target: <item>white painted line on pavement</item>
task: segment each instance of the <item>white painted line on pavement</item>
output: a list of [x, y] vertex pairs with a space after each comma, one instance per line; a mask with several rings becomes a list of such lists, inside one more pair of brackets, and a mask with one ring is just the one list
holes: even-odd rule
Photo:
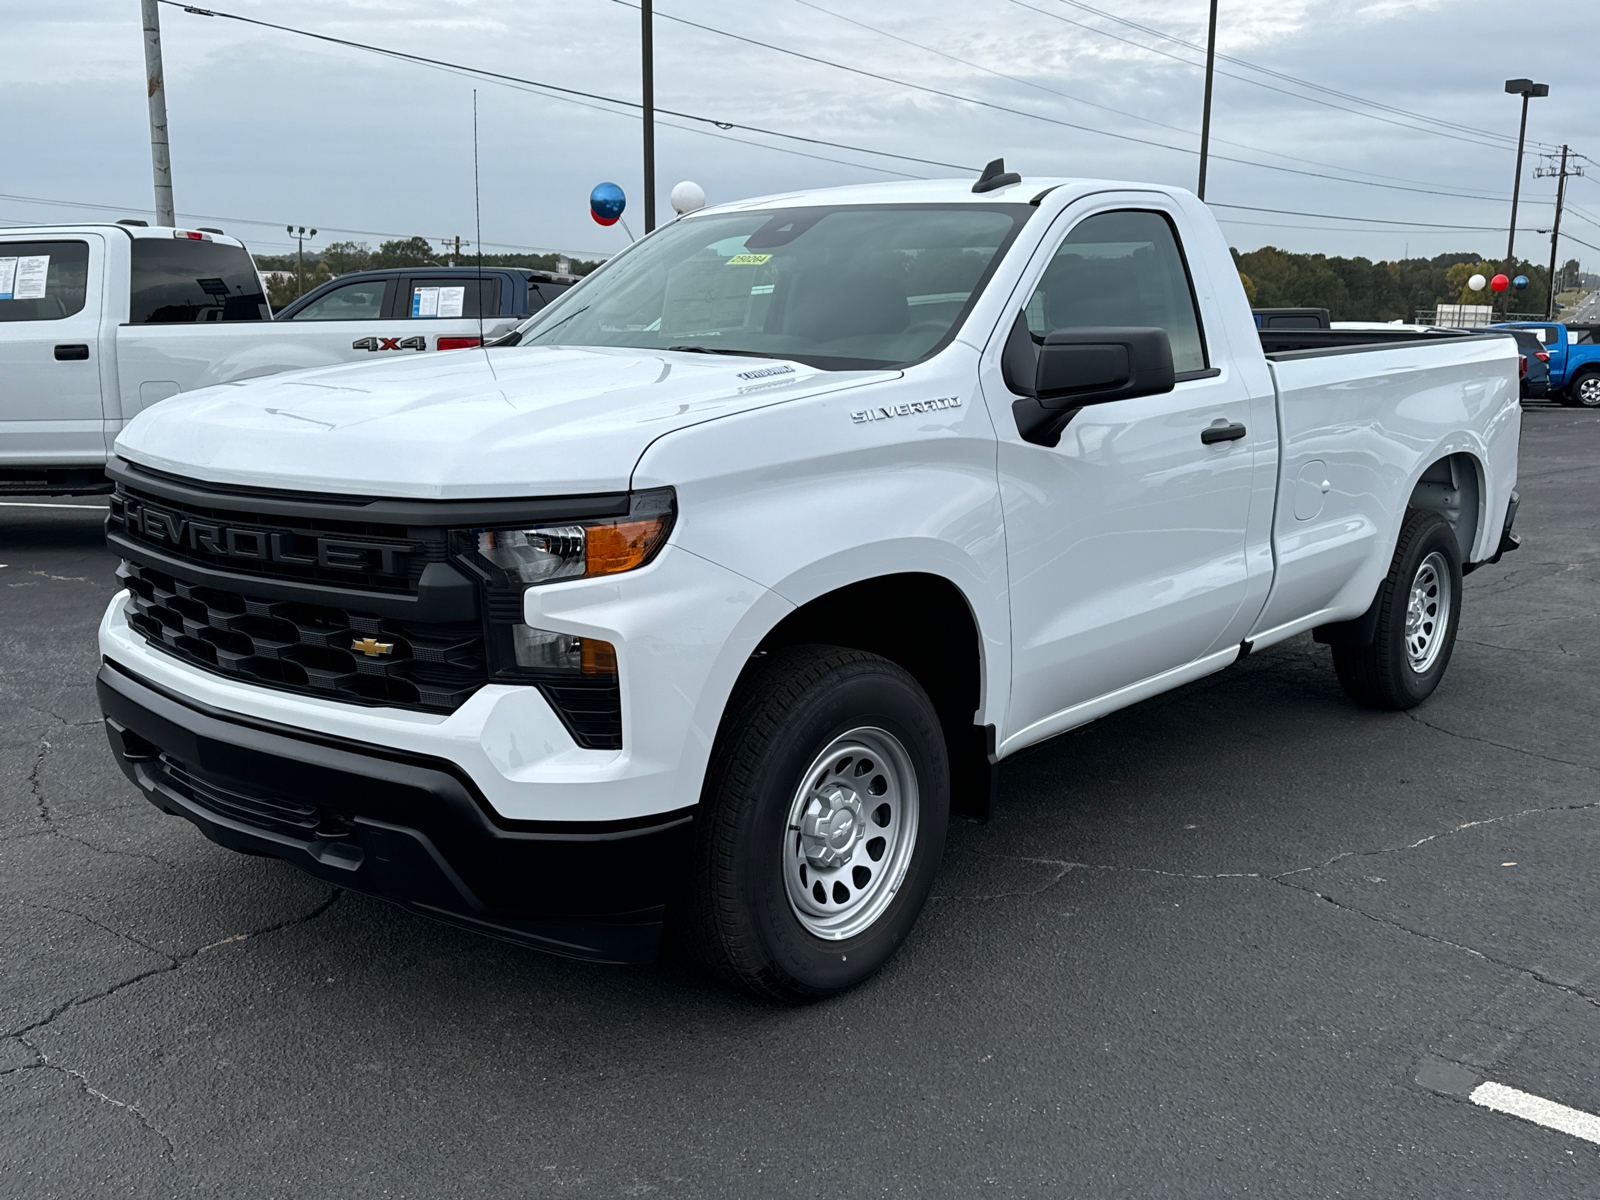
[[1468, 1097], [1474, 1104], [1519, 1118], [1600, 1145], [1600, 1117], [1498, 1083], [1484, 1082], [1476, 1087]]
[[32, 502], [8, 502], [0, 501], [0, 506], [9, 507], [31, 507], [77, 509], [88, 511], [105, 511], [107, 506], [95, 504], [75, 504]]

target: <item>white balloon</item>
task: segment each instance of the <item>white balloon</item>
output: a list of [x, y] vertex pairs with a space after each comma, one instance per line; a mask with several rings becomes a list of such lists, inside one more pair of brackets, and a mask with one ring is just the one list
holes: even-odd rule
[[670, 201], [675, 211], [681, 215], [697, 210], [705, 206], [706, 198], [703, 189], [697, 184], [690, 181], [682, 181], [671, 190]]
[[1487, 278], [1482, 274], [1474, 274], [1467, 280], [1469, 289], [1476, 291], [1481, 291], [1487, 286]]

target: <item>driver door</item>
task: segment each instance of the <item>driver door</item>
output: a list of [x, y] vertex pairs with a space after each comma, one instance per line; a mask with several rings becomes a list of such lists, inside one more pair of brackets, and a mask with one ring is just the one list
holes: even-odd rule
[[[1011, 587], [1013, 684], [1003, 741], [1019, 747], [1119, 706], [1115, 693], [1204, 658], [1233, 630], [1247, 595], [1246, 536], [1257, 435], [1249, 390], [1228, 364], [1224, 342], [1213, 360], [1180, 236], [1180, 216], [1163, 195], [1099, 196], [1062, 214], [1054, 242], [1045, 244], [1016, 293], [1036, 341], [1055, 329], [1089, 326], [1159, 327], [1168, 331], [1178, 383], [1171, 392], [1085, 406], [1067, 425], [1057, 446], [1045, 447], [1022, 440], [993, 346], [985, 357], [981, 383], [999, 438], [998, 460]], [[1213, 424], [1243, 431], [1230, 440], [1200, 439]], [[1008, 330], [1016, 318], [1012, 309], [999, 327]]]

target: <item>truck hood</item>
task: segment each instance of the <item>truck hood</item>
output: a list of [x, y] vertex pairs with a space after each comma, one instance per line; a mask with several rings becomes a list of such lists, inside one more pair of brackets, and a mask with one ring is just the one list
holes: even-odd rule
[[155, 469], [211, 482], [377, 496], [449, 499], [571, 494], [625, 490], [641, 453], [664, 433], [722, 416], [895, 376], [891, 371], [824, 371], [798, 363], [757, 358], [600, 348], [518, 347], [481, 352], [466, 350], [307, 370], [204, 388], [162, 402], [134, 417], [115, 442], [118, 455]]

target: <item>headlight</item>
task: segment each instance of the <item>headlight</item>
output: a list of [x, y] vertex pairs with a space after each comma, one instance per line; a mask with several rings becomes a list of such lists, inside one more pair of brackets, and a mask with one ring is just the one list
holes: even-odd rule
[[646, 565], [667, 541], [675, 516], [675, 496], [671, 488], [632, 493], [627, 515], [514, 527], [459, 530], [452, 535], [452, 554], [458, 565], [471, 571], [483, 584], [486, 641], [491, 677], [502, 680], [537, 683], [560, 702], [556, 707], [584, 745], [600, 748], [621, 743], [617, 656], [613, 644], [597, 639], [531, 627], [524, 622], [523, 596], [528, 588], [566, 580], [614, 575]]
[[484, 529], [471, 531], [470, 555], [475, 556], [493, 578], [492, 585], [516, 587], [625, 572], [646, 564], [666, 541], [674, 519], [674, 499], [672, 489], [658, 489], [633, 494], [628, 516], [580, 523], [563, 523], [511, 529]]

